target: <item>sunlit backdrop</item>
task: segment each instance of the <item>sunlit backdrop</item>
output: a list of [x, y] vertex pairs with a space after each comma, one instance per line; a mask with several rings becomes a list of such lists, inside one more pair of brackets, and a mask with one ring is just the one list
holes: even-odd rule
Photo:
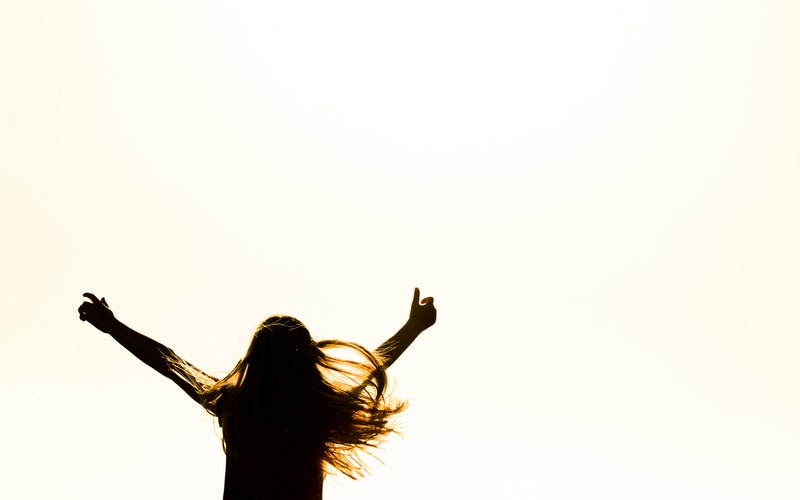
[[83, 291], [105, 296], [119, 318], [212, 373], [223, 374], [243, 355], [253, 328], [268, 314], [287, 313], [303, 319], [316, 338], [341, 337], [375, 347], [404, 323], [414, 286], [435, 297], [440, 317], [392, 369], [396, 394], [410, 400], [402, 437], [391, 440], [369, 477], [357, 482], [335, 477], [326, 482], [325, 500], [440, 498], [477, 499], [795, 499], [800, 497], [800, 263], [800, 35], [800, 4], [788, 1], [402, 1], [141, 1], [133, 2], [5, 0], [0, 7], [0, 256], [0, 373], [4, 379], [0, 496], [9, 499], [221, 498], [224, 458], [214, 422], [189, 398], [76, 316]]

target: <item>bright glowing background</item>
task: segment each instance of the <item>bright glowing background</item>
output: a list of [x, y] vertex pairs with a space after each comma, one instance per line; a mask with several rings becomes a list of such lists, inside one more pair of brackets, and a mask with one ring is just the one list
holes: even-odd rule
[[800, 496], [800, 314], [800, 196], [800, 4], [788, 1], [440, 1], [58, 2], [5, 0], [0, 8], [0, 219], [3, 231], [0, 366], [4, 387], [1, 497], [6, 498], [221, 498], [224, 458], [210, 419], [175, 387], [140, 364], [112, 341], [76, 319], [82, 291], [105, 295], [120, 318], [213, 373], [226, 372], [243, 352], [252, 329], [265, 315], [281, 311], [302, 318], [317, 337], [343, 337], [375, 346], [402, 324], [414, 285], [436, 296], [441, 320], [392, 368], [399, 394], [411, 399], [405, 438], [392, 441], [371, 477], [361, 481], [328, 480], [325, 500], [381, 498], [625, 499], [796, 498]]

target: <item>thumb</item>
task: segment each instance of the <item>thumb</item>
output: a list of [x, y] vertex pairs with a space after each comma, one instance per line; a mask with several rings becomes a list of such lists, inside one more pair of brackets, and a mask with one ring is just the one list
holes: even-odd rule
[[106, 301], [106, 300], [103, 296], [100, 301], [104, 306], [109, 307], [107, 302]]

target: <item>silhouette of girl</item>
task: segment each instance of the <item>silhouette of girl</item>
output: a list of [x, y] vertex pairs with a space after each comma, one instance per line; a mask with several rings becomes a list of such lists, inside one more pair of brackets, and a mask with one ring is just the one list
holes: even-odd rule
[[436, 310], [431, 297], [420, 300], [420, 291], [416, 287], [408, 321], [397, 333], [372, 352], [355, 343], [338, 340], [314, 341], [303, 323], [289, 316], [270, 316], [256, 330], [246, 354], [224, 378], [218, 379], [202, 371], [181, 358], [171, 349], [135, 331], [116, 319], [106, 301], [90, 293], [84, 294], [89, 300], [79, 306], [79, 317], [112, 337], [144, 363], [171, 380], [219, 421], [226, 458], [224, 500], [278, 499], [283, 500], [321, 500], [325, 473], [336, 470], [355, 479], [365, 473], [363, 454], [375, 449], [392, 430], [391, 420], [406, 404], [388, 398], [385, 371], [408, 347], [420, 333], [436, 322]]

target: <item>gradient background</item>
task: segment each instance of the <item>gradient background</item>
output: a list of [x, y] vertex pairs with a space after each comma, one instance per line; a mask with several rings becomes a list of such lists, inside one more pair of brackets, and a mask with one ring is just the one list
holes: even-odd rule
[[398, 395], [411, 399], [404, 438], [392, 440], [369, 478], [356, 482], [331, 477], [326, 483], [326, 500], [437, 498], [567, 499], [800, 498], [800, 318], [800, 196], [800, 4], [794, 1], [403, 1], [141, 1], [133, 2], [4, 0], [0, 6], [0, 227], [2, 231], [0, 373], [5, 384], [1, 415], [0, 496], [11, 499], [221, 498], [224, 458], [212, 419], [180, 391], [76, 316], [83, 291], [105, 296], [119, 318], [214, 374], [226, 373], [244, 352], [253, 328], [269, 313], [287, 313], [303, 319], [317, 338], [342, 337], [375, 347], [404, 322], [414, 285], [436, 298], [440, 319], [392, 369]]

